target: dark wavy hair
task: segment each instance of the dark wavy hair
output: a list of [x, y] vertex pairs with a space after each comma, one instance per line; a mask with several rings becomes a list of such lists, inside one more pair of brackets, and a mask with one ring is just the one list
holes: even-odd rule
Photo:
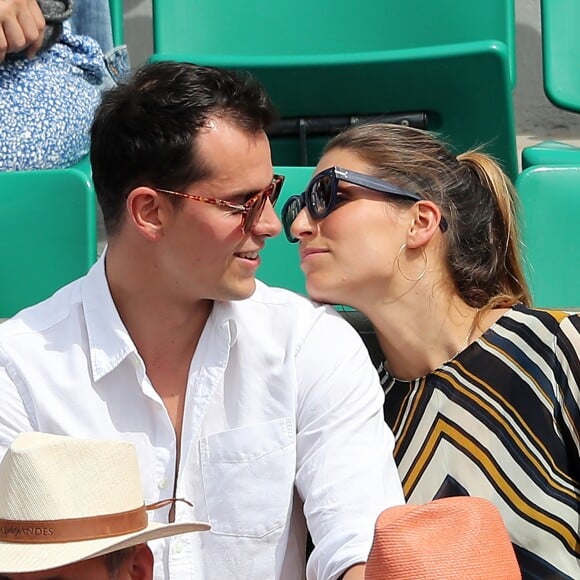
[[[188, 63], [169, 61], [143, 65], [124, 83], [106, 92], [95, 114], [91, 130], [91, 145], [90, 156], [96, 193], [102, 210], [107, 233], [112, 236], [117, 230], [124, 212], [124, 203], [129, 192], [139, 185], [179, 190], [206, 176], [208, 171], [196, 156], [196, 136], [210, 117], [221, 117], [252, 133], [265, 130], [275, 117], [271, 101], [259, 83], [251, 77], [225, 70]], [[180, 203], [181, 199], [172, 197], [172, 203]]]

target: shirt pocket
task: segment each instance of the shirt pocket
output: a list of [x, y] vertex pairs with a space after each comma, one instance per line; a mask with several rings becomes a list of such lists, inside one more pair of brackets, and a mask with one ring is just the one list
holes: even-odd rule
[[290, 512], [293, 493], [296, 458], [295, 442], [296, 438], [293, 420], [288, 417], [208, 435], [200, 440], [200, 450], [203, 484], [209, 522], [213, 533], [258, 538], [265, 536], [284, 525]]

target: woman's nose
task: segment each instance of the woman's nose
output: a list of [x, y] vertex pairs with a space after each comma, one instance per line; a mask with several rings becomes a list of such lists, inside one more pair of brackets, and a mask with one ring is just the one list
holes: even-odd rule
[[315, 221], [310, 215], [306, 208], [302, 208], [291, 225], [290, 231], [294, 238], [299, 240], [302, 238], [313, 234], [315, 226]]

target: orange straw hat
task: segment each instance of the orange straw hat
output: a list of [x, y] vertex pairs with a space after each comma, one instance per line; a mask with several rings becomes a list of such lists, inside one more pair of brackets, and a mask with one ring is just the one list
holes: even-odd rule
[[208, 530], [210, 526], [203, 522], [191, 521], [165, 524], [148, 521], [147, 511], [161, 507], [166, 501], [148, 507], [144, 503], [137, 454], [133, 444], [126, 441], [81, 439], [35, 432], [26, 432], [17, 437], [0, 463], [0, 574], [31, 572], [56, 568], [152, 540], [189, 532]]
[[521, 574], [510, 539], [500, 514], [496, 507], [486, 499], [462, 496], [439, 499], [420, 505], [395, 506], [382, 512], [377, 519], [373, 543], [366, 566], [365, 580], [521, 580]]

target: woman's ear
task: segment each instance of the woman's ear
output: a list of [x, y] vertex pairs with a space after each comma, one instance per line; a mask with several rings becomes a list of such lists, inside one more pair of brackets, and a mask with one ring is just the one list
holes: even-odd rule
[[156, 241], [162, 236], [163, 230], [167, 216], [167, 200], [158, 192], [152, 188], [140, 186], [130, 192], [126, 200], [126, 204], [129, 220], [140, 234], [151, 241]]
[[411, 222], [407, 235], [406, 243], [408, 248], [414, 249], [422, 247], [429, 243], [433, 237], [439, 231], [439, 224], [442, 218], [440, 209], [434, 202], [427, 200], [422, 200], [415, 203], [410, 210]]

